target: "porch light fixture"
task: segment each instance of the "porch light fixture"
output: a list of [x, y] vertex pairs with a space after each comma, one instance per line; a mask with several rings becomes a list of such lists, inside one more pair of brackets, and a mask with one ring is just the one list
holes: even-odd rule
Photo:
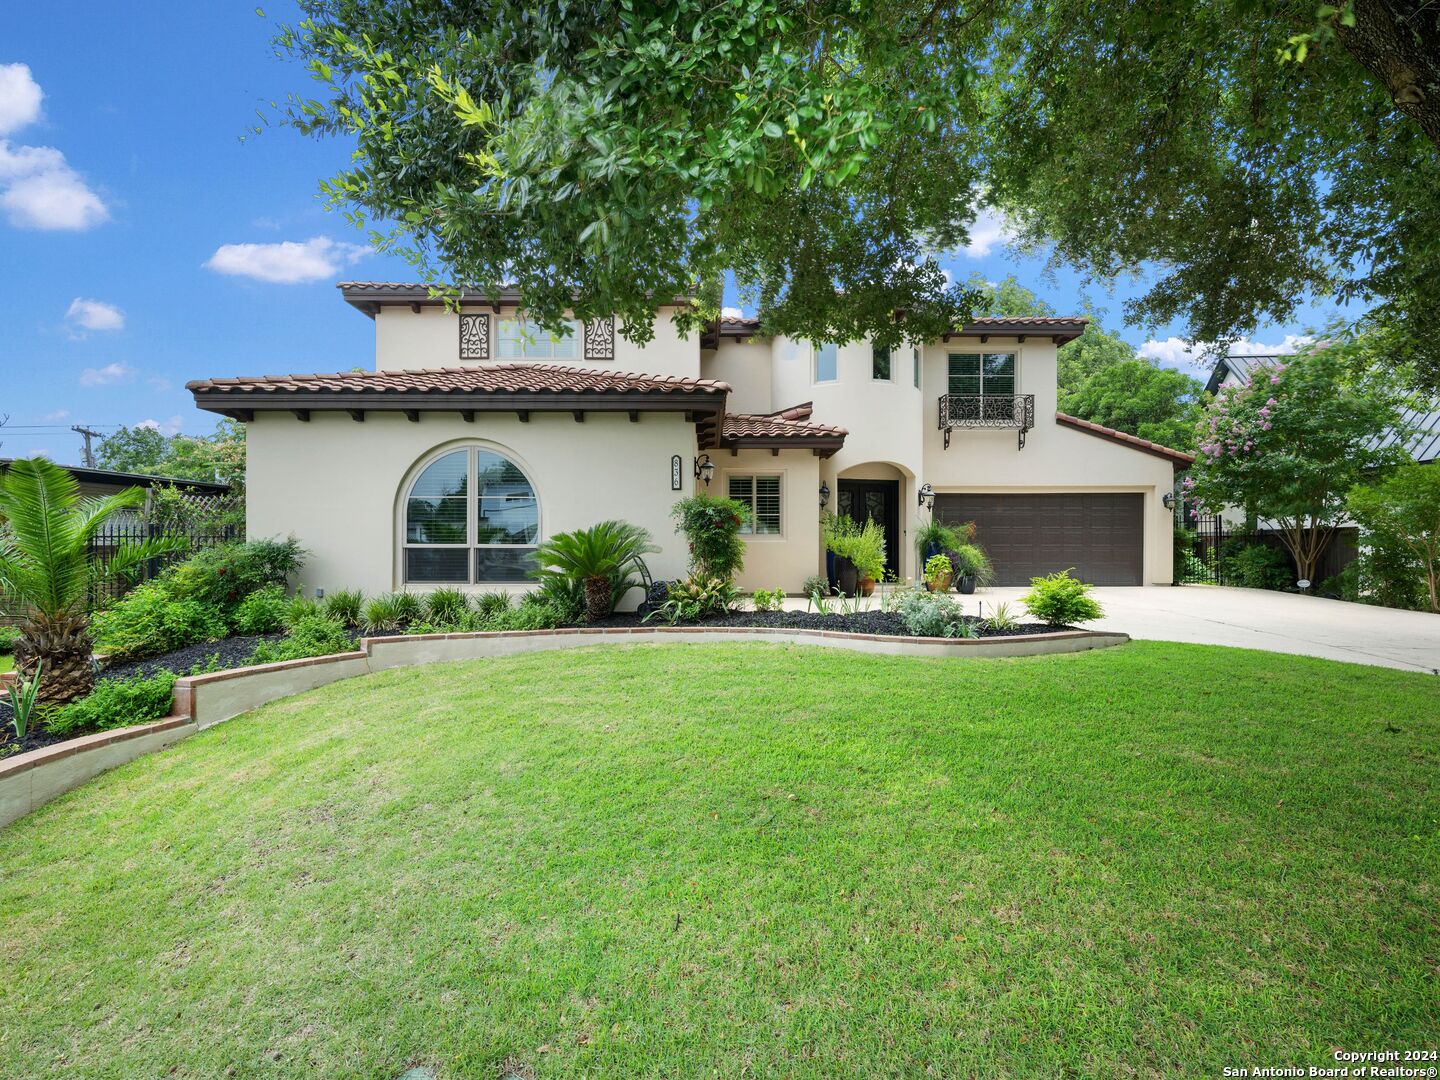
[[822, 510], [827, 506], [831, 492], [827, 483], [823, 482], [819, 488], [819, 505]]
[[1162, 497], [1162, 503], [1165, 509], [1169, 510], [1173, 507], [1174, 501], [1174, 496], [1173, 492], [1166, 492]]
[[918, 490], [918, 503], [921, 508], [933, 510], [935, 495], [931, 484], [926, 483]]
[[694, 460], [694, 476], [698, 479], [702, 479], [708, 489], [713, 477], [715, 467], [708, 454], [702, 454]]

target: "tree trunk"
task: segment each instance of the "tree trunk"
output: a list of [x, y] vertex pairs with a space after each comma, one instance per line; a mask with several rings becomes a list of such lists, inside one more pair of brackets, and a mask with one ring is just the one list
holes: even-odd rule
[[40, 632], [38, 641], [24, 635], [15, 643], [15, 669], [26, 680], [34, 678], [38, 666], [40, 673], [40, 684], [37, 696], [37, 704], [57, 705], [66, 704], [89, 694], [94, 687], [95, 675], [92, 653], [93, 645], [87, 633], [75, 632], [61, 634]]
[[608, 617], [611, 611], [611, 584], [607, 577], [591, 577], [584, 582], [586, 618], [588, 622], [595, 623]]
[[1397, 110], [1416, 123], [1436, 148], [1440, 150], [1440, 20], [1432, 0], [1354, 0], [1355, 26], [1347, 27], [1336, 21], [1336, 36], [1349, 55], [1385, 86]]

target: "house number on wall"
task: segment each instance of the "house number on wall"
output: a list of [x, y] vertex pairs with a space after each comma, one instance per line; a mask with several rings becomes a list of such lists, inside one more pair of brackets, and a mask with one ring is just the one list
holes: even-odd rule
[[671, 463], [671, 483], [672, 491], [678, 491], [682, 490], [682, 458], [679, 454], [672, 456]]

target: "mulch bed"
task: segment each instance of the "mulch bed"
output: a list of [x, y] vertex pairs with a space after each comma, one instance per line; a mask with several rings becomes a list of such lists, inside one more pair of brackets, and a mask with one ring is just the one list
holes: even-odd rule
[[[871, 610], [848, 614], [822, 614], [812, 611], [734, 612], [721, 616], [708, 618], [699, 623], [683, 621], [675, 625], [709, 627], [722, 626], [841, 631], [850, 633], [912, 637], [898, 613]], [[1075, 629], [1067, 626], [1053, 626], [1037, 623], [1021, 623], [1010, 629], [991, 629], [979, 617], [967, 616], [966, 621], [976, 629], [978, 638], [1003, 637], [1055, 632]], [[617, 613], [598, 626], [667, 625], [657, 618], [645, 624], [641, 613]]]

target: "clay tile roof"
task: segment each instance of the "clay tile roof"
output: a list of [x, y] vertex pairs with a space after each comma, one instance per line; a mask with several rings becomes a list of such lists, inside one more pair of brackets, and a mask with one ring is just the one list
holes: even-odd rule
[[297, 393], [316, 394], [335, 393], [372, 395], [523, 394], [638, 394], [727, 395], [730, 385], [719, 380], [661, 376], [538, 363], [496, 363], [483, 366], [418, 370], [372, 371], [206, 379], [187, 382], [187, 388], [199, 397], [236, 394], [284, 396]]
[[724, 419], [723, 432], [724, 439], [739, 438], [779, 438], [800, 440], [823, 438], [843, 438], [849, 433], [845, 428], [799, 420], [791, 420], [769, 415], [727, 413]]
[[813, 413], [813, 402], [809, 401], [764, 415], [770, 417], [785, 420], [808, 420]]
[[1169, 460], [1178, 467], [1186, 467], [1194, 463], [1194, 455], [1173, 449], [1145, 439], [1063, 413], [1058, 411], [1055, 415], [1057, 423]]

